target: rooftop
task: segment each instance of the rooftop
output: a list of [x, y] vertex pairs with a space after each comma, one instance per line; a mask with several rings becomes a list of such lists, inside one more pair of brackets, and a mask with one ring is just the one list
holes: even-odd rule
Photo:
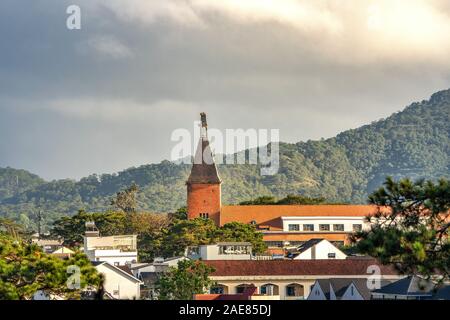
[[215, 271], [211, 276], [292, 276], [311, 275], [344, 276], [355, 276], [368, 275], [367, 270], [369, 266], [378, 265], [382, 275], [399, 275], [392, 266], [381, 265], [376, 259], [354, 259], [336, 260], [330, 259], [328, 260], [215, 260], [203, 261], [208, 265], [214, 267]]
[[314, 217], [318, 216], [323, 217], [364, 217], [375, 214], [378, 210], [378, 207], [373, 205], [247, 205], [235, 205], [233, 206], [222, 206], [220, 221], [221, 225], [235, 221], [248, 224], [254, 221], [258, 225], [264, 225], [268, 226], [273, 230], [283, 230], [283, 225], [281, 217]]
[[211, 152], [208, 139], [206, 138], [201, 138], [198, 145], [191, 171], [190, 175], [187, 181], [188, 184], [218, 184], [222, 182], [218, 174], [217, 168], [213, 160], [212, 152]]

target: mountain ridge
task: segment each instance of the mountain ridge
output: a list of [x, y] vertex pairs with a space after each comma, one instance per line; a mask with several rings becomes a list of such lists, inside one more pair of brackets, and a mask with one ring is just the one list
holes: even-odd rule
[[[275, 176], [260, 176], [258, 165], [218, 165], [223, 182], [223, 203], [228, 204], [236, 203], [263, 195], [282, 197], [288, 194], [300, 194], [313, 197], [323, 197], [332, 202], [365, 203], [368, 194], [382, 183], [387, 175], [397, 178], [409, 176], [414, 179], [425, 178], [430, 179], [449, 178], [450, 166], [450, 89], [434, 93], [429, 99], [414, 103], [388, 117], [357, 128], [344, 131], [332, 138], [293, 143], [280, 143], [280, 170]], [[0, 167], [0, 215], [21, 220], [24, 224], [34, 225], [33, 215], [39, 208], [44, 211], [47, 224], [60, 215], [72, 214], [82, 208], [92, 211], [101, 211], [109, 209], [109, 199], [118, 191], [134, 183], [140, 186], [138, 200], [141, 210], [158, 211], [172, 211], [185, 204], [186, 197], [185, 182], [189, 173], [190, 165], [180, 165], [166, 160], [159, 163], [128, 168], [115, 174], [92, 175], [78, 180], [66, 179], [47, 181], [26, 171]], [[14, 187], [14, 175], [19, 177]]]

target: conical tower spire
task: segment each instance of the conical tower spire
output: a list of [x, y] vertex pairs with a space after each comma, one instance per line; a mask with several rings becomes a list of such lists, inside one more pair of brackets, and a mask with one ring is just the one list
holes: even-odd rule
[[193, 164], [190, 175], [187, 182], [189, 184], [195, 183], [204, 184], [220, 184], [221, 182], [216, 165], [215, 166], [214, 158], [211, 151], [207, 134], [207, 127], [206, 114], [202, 112], [200, 115], [201, 117], [201, 128], [202, 132], [196, 151]]

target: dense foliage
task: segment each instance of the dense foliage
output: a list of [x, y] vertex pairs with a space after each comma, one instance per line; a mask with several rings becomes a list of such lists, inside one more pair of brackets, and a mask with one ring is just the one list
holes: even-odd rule
[[[66, 260], [61, 259], [51, 255], [43, 253], [40, 247], [34, 244], [29, 244], [19, 239], [0, 233], [0, 300], [16, 300], [31, 299], [36, 291], [41, 290], [50, 296], [55, 295], [69, 299], [80, 299], [83, 289], [97, 290], [101, 285], [103, 281], [102, 277], [91, 264], [84, 254], [78, 253]], [[74, 285], [70, 278], [73, 273], [73, 265], [80, 269], [79, 288]]]
[[243, 205], [308, 205], [325, 204], [325, 198], [315, 198], [307, 197], [299, 195], [289, 195], [284, 198], [278, 200], [273, 196], [262, 196], [250, 201], [244, 201], [238, 204]]
[[119, 234], [138, 234], [138, 244], [139, 260], [150, 262], [156, 257], [170, 257], [183, 255], [187, 247], [214, 243], [222, 241], [240, 241], [252, 243], [254, 252], [261, 253], [266, 250], [266, 246], [261, 235], [254, 226], [235, 222], [227, 224], [221, 227], [217, 227], [212, 220], [198, 218], [191, 220], [170, 218], [166, 215], [142, 212], [129, 214], [111, 211], [103, 213], [88, 213], [81, 211], [73, 217], [63, 217], [55, 222], [52, 231], [52, 235], [64, 239], [65, 246], [78, 247], [82, 244], [82, 237], [85, 231], [85, 222], [94, 221], [101, 235], [105, 236]]
[[185, 260], [179, 262], [177, 268], [173, 267], [159, 278], [156, 283], [156, 287], [157, 295], [159, 300], [192, 300], [195, 294], [201, 293], [214, 284], [209, 278], [209, 275], [214, 272], [213, 268], [199, 261]]
[[358, 241], [356, 247], [360, 252], [368, 254], [378, 258], [384, 263], [393, 263], [403, 274], [440, 275], [441, 280], [450, 280], [450, 244], [449, 240], [450, 226], [450, 181], [442, 179], [437, 183], [421, 180], [413, 183], [409, 178], [398, 181], [388, 178], [383, 187], [373, 193], [370, 197], [370, 202], [383, 207], [387, 207], [391, 210], [381, 210], [370, 219], [373, 223], [371, 230], [358, 233], [354, 236], [354, 242]]
[[[380, 185], [388, 175], [398, 179], [404, 177], [433, 179], [450, 178], [450, 90], [435, 93], [430, 100], [412, 104], [404, 110], [387, 118], [359, 128], [346, 131], [333, 138], [292, 144], [280, 143], [280, 171], [274, 176], [261, 176], [256, 165], [220, 165], [219, 169], [223, 184], [223, 203], [227, 204], [248, 201], [262, 195], [272, 196], [278, 198], [291, 194], [315, 198], [325, 198], [329, 202], [341, 202], [364, 203], [371, 192]], [[186, 190], [185, 183], [190, 169], [190, 165], [180, 165], [167, 161], [128, 169], [117, 174], [92, 175], [79, 181], [61, 180], [46, 182], [26, 172], [7, 169], [0, 169], [0, 215], [20, 221], [26, 226], [36, 229], [36, 213], [39, 208], [44, 212], [43, 225], [48, 227], [54, 219], [64, 215], [73, 215], [81, 208], [91, 211], [103, 211], [109, 208], [112, 195], [135, 183], [140, 187], [137, 196], [137, 211], [170, 212], [186, 204]]]

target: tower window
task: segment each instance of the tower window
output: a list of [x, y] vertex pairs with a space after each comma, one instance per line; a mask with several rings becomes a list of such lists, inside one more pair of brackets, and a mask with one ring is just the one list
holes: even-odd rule
[[209, 217], [209, 213], [200, 213], [199, 216], [204, 219], [208, 219]]

